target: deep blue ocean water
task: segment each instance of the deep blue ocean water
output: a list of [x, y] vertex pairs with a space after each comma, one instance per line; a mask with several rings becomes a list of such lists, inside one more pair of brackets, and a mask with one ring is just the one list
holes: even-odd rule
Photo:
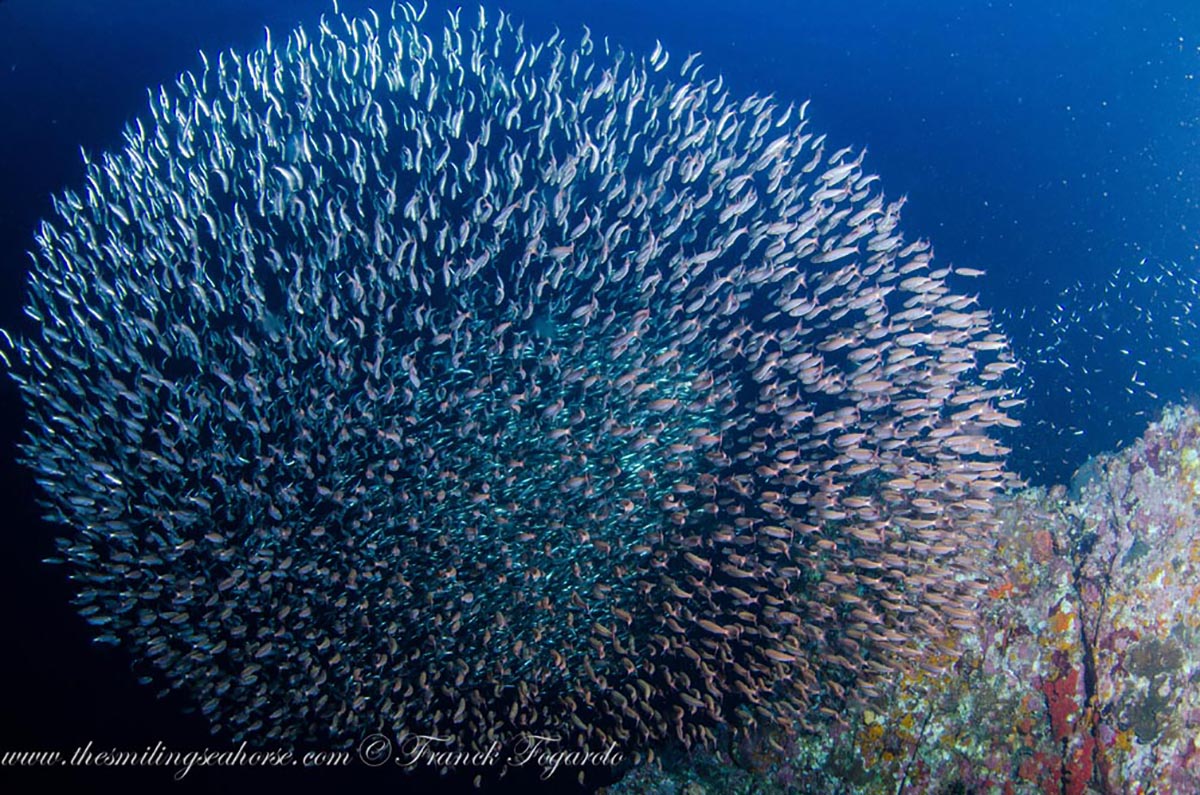
[[[575, 34], [581, 25], [633, 51], [650, 51], [658, 40], [679, 59], [701, 50], [706, 75], [723, 74], [733, 95], [773, 94], [784, 101], [811, 99], [811, 124], [835, 145], [866, 147], [867, 162], [889, 197], [908, 196], [902, 226], [909, 237], [928, 236], [941, 263], [987, 270], [986, 277], [960, 284], [998, 314], [1026, 368], [1014, 381], [1029, 403], [1019, 415], [1026, 425], [1010, 435], [1014, 468], [1033, 482], [1063, 481], [1089, 456], [1137, 436], [1165, 402], [1200, 395], [1200, 345], [1195, 304], [1200, 210], [1200, 2], [855, 2], [555, 2], [512, 0], [499, 5], [526, 25], [527, 38], [537, 40], [559, 28]], [[9, 0], [0, 3], [0, 327], [20, 330], [28, 249], [38, 220], [51, 212], [49, 196], [82, 180], [81, 146], [92, 153], [119, 145], [121, 125], [145, 113], [146, 91], [200, 65], [196, 50], [247, 49], [262, 43], [264, 25], [281, 36], [298, 22], [312, 28], [326, 0], [207, 0], [201, 4], [157, 0]], [[0, 385], [0, 454], [7, 533], [0, 561], [0, 620], [12, 644], [0, 657], [3, 668], [0, 747], [73, 746], [88, 739], [128, 745], [163, 735], [184, 743], [207, 737], [199, 718], [180, 718], [181, 704], [135, 684], [119, 650], [96, 650], [68, 604], [70, 590], [60, 571], [39, 564], [52, 550], [52, 533], [37, 521], [29, 476], [11, 466], [22, 417], [15, 390], [7, 381]], [[370, 4], [345, 1], [341, 9], [354, 14]]]

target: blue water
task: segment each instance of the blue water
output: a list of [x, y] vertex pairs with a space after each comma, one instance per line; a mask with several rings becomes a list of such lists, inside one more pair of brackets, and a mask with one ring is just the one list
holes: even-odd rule
[[[1064, 481], [1088, 456], [1135, 437], [1166, 401], [1193, 398], [1200, 388], [1200, 336], [1192, 316], [1200, 227], [1200, 2], [977, 2], [835, 2], [674, 0], [585, 2], [511, 0], [498, 5], [526, 24], [527, 38], [544, 38], [557, 26], [574, 35], [582, 24], [634, 51], [650, 51], [658, 39], [679, 59], [701, 50], [707, 76], [722, 74], [734, 95], [772, 93], [786, 101], [812, 99], [809, 115], [834, 146], [852, 144], [869, 149], [866, 163], [890, 196], [908, 195], [903, 227], [907, 235], [929, 237], [941, 262], [986, 270], [988, 276], [962, 285], [1000, 315], [1027, 367], [1015, 381], [1029, 402], [1011, 439], [1014, 467], [1033, 481]], [[120, 127], [145, 111], [146, 90], [200, 64], [196, 50], [247, 49], [262, 43], [264, 24], [281, 35], [298, 22], [313, 27], [327, 0], [108, 0], [9, 0], [0, 3], [0, 327], [20, 328], [26, 257], [38, 219], [50, 213], [49, 195], [82, 180], [81, 145], [91, 153], [119, 145]], [[3, 738], [40, 726], [42, 738], [58, 738], [78, 689], [56, 697], [48, 680], [68, 674], [75, 647], [69, 639], [46, 655], [4, 660], [6, 691], [28, 681], [38, 702], [22, 703]], [[22, 527], [0, 571], [0, 605], [19, 603], [32, 591], [47, 601], [57, 598], [53, 576], [34, 569], [51, 547], [35, 520], [26, 481], [6, 477], [1, 495]], [[21, 421], [14, 388], [0, 385], [0, 456], [9, 462]], [[137, 709], [153, 709], [153, 698], [131, 685], [113, 695], [87, 692], [101, 713], [116, 713], [129, 698]], [[49, 617], [13, 616], [17, 629], [35, 635], [41, 619], [74, 626], [65, 606]], [[357, 13], [370, 3], [346, 1], [341, 9]]]
[[[1194, 275], [1200, 221], [1200, 149], [1197, 136], [1200, 4], [1189, 2], [922, 2], [783, 2], [739, 3], [673, 0], [558, 3], [517, 0], [502, 4], [536, 38], [585, 25], [633, 50], [650, 50], [658, 39], [679, 58], [700, 50], [709, 75], [723, 74], [734, 94], [771, 93], [789, 100], [811, 98], [810, 117], [833, 143], [862, 145], [889, 195], [908, 195], [904, 228], [910, 236], [928, 236], [942, 262], [988, 270], [989, 276], [963, 289], [979, 289], [985, 304], [1003, 314], [1040, 309], [1037, 331], [1012, 323], [1018, 353], [1030, 363], [1025, 430], [1013, 434], [1014, 464], [1034, 481], [1064, 480], [1086, 457], [1135, 436], [1164, 400], [1181, 398], [1200, 375], [1193, 356], [1176, 363], [1149, 397], [1082, 402], [1061, 386], [1078, 378], [1102, 393], [1133, 377], [1134, 370], [1081, 368], [1079, 344], [1057, 352], [1063, 373], [1036, 368], [1046, 326], [1064, 289], [1073, 290], [1087, 318], [1104, 326], [1115, 318], [1089, 315], [1088, 293], [1123, 267], [1126, 273], [1140, 262], [1174, 263], [1183, 275]], [[81, 180], [80, 145], [94, 151], [118, 145], [120, 125], [144, 111], [145, 90], [198, 65], [197, 49], [246, 48], [261, 44], [264, 24], [282, 33], [298, 22], [312, 25], [328, 0], [214, 0], [200, 4], [151, 0], [13, 0], [0, 6], [0, 110], [0, 323], [18, 316], [26, 251], [37, 219], [49, 212], [49, 194]], [[1145, 339], [1142, 360], [1172, 359]], [[370, 3], [346, 0], [343, 11], [362, 11]]]

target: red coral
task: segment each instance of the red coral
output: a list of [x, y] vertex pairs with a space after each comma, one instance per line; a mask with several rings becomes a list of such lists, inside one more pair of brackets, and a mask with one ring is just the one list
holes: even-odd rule
[[1043, 774], [1041, 781], [1043, 792], [1055, 795], [1083, 795], [1093, 776], [1097, 749], [1095, 733], [1095, 717], [1091, 709], [1082, 709], [1080, 689], [1080, 670], [1068, 664], [1064, 656], [1056, 654], [1057, 673], [1054, 677], [1042, 679], [1039, 685], [1049, 715], [1053, 739], [1061, 748], [1061, 757], [1053, 764], [1047, 765], [1045, 760], [1040, 760]]
[[1081, 741], [1070, 756], [1068, 763], [1063, 772], [1065, 787], [1062, 791], [1068, 795], [1083, 795], [1093, 774], [1093, 762], [1096, 745], [1095, 737], [1091, 734], [1082, 735]]
[[1050, 715], [1054, 739], [1061, 742], [1071, 736], [1075, 715], [1078, 705], [1076, 700], [1079, 674], [1078, 669], [1072, 668], [1052, 679], [1043, 679], [1041, 687]]

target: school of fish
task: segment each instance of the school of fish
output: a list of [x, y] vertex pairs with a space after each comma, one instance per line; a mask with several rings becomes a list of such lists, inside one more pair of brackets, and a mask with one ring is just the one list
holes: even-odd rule
[[1028, 402], [1021, 410], [1027, 420], [1020, 429], [1005, 435], [1005, 442], [1014, 449], [1006, 464], [1029, 481], [1042, 485], [1071, 482], [1074, 474], [1096, 455], [1131, 444], [1168, 404], [1194, 402], [1200, 377], [1200, 361], [1192, 346], [1200, 336], [1197, 320], [1200, 303], [1200, 282], [1187, 266], [1159, 260], [1143, 259], [1124, 265], [1089, 282], [1076, 281], [1059, 287], [1048, 279], [1041, 287], [1039, 301], [1027, 301], [999, 312], [997, 316], [1022, 366], [1019, 395]]
[[660, 743], [710, 744], [718, 730], [814, 729], [854, 700], [882, 697], [902, 669], [941, 671], [955, 655], [954, 629], [969, 626], [983, 579], [965, 554], [995, 527], [990, 497], [1011, 482], [993, 429], [1012, 425], [1009, 346], [974, 297], [951, 289], [979, 272], [936, 267], [927, 241], [905, 239], [898, 226], [902, 201], [887, 201], [857, 153], [809, 130], [805, 106], [731, 95], [690, 56], [680, 63], [660, 47], [642, 58], [584, 35], [532, 43], [505, 14], [454, 12], [439, 26], [409, 4], [354, 19], [338, 13], [246, 54], [224, 52], [150, 95], [149, 114], [124, 129], [124, 149], [86, 160], [86, 185], [55, 197], [55, 216], [38, 230], [26, 308], [34, 330], [6, 346], [29, 413], [21, 460], [36, 473], [47, 519], [64, 529], [58, 555], [79, 587], [77, 606], [101, 642], [122, 645], [148, 680], [188, 692], [216, 732], [236, 738], [355, 742], [370, 731], [429, 731], [459, 737], [471, 749], [531, 728], [564, 734], [574, 747], [648, 749]]

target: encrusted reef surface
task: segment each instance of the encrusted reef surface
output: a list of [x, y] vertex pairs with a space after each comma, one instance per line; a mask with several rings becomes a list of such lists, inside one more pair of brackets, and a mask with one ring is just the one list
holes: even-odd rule
[[1129, 448], [1088, 461], [1066, 487], [1034, 488], [999, 498], [1000, 531], [979, 564], [990, 572], [990, 585], [980, 606], [978, 630], [957, 638], [964, 652], [949, 675], [934, 678], [918, 672], [897, 682], [888, 702], [848, 710], [845, 723], [820, 736], [762, 735], [748, 741], [727, 740], [718, 750], [664, 756], [631, 772], [607, 793], [723, 794], [728, 793], [1050, 793], [1061, 795], [1200, 792], [1200, 480], [1200, 413], [1193, 407], [1171, 407]]

